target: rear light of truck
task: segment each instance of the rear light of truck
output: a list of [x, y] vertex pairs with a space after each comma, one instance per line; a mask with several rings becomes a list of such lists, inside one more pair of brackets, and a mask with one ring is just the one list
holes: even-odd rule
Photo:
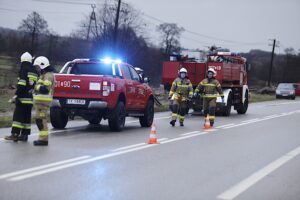
[[103, 91], [102, 92], [103, 96], [109, 96], [110, 92], [111, 92], [115, 91], [115, 84], [113, 83], [111, 83], [107, 81], [103, 81], [102, 86]]

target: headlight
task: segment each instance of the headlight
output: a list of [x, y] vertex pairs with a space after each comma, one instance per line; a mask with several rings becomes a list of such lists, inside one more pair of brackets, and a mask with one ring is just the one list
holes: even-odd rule
[[294, 93], [294, 91], [290, 91], [290, 95], [293, 95]]

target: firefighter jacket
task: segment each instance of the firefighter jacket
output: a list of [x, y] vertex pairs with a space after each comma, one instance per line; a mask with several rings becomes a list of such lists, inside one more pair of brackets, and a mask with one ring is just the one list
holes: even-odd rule
[[50, 66], [43, 70], [42, 74], [37, 82], [37, 83], [34, 90], [34, 97], [33, 97], [35, 101], [50, 102], [52, 101], [53, 97], [53, 91], [55, 82], [54, 73], [54, 68], [51, 66]]
[[178, 77], [173, 82], [170, 90], [169, 97], [173, 100], [179, 100], [177, 99], [185, 100], [188, 98], [192, 98], [193, 92], [193, 88], [190, 80], [187, 78], [182, 79]]
[[17, 100], [19, 101], [23, 104], [33, 104], [33, 99], [32, 93], [38, 78], [38, 73], [35, 68], [35, 67], [31, 66], [33, 65], [29, 62], [23, 62], [22, 61], [20, 71], [19, 69], [17, 88], [16, 92]]
[[224, 96], [222, 90], [221, 86], [219, 82], [219, 81], [214, 78], [210, 79], [206, 78], [207, 79], [202, 80], [198, 85], [195, 90], [196, 93], [201, 93], [203, 98], [215, 98], [219, 96], [223, 97]]

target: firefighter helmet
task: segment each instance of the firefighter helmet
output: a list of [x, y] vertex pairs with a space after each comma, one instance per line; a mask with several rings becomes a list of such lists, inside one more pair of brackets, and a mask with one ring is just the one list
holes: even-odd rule
[[179, 71], [179, 73], [187, 73], [187, 70], [185, 68], [181, 68]]
[[26, 52], [22, 54], [20, 58], [21, 62], [32, 62], [33, 57], [32, 56], [30, 53]]
[[218, 74], [217, 73], [213, 68], [209, 68], [207, 72], [207, 73], [212, 72], [213, 73], [213, 77], [214, 77]]
[[33, 65], [39, 66], [41, 69], [44, 69], [50, 65], [49, 61], [46, 57], [42, 56], [40, 56], [36, 58]]

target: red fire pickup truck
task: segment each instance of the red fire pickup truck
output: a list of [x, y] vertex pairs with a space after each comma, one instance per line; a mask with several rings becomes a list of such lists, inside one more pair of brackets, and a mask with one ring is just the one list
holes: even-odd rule
[[124, 126], [126, 116], [138, 117], [142, 127], [148, 127], [152, 125], [154, 114], [154, 99], [152, 90], [146, 83], [148, 78], [142, 79], [132, 66], [119, 60], [105, 59], [76, 59], [65, 64], [60, 73], [55, 74], [55, 86], [53, 100], [50, 111], [51, 124], [55, 128], [61, 129], [65, 128], [69, 118], [72, 119], [76, 116], [80, 116], [88, 121], [92, 124], [96, 124], [100, 123], [101, 119], [108, 119], [108, 123], [111, 130], [116, 131], [121, 131]]

